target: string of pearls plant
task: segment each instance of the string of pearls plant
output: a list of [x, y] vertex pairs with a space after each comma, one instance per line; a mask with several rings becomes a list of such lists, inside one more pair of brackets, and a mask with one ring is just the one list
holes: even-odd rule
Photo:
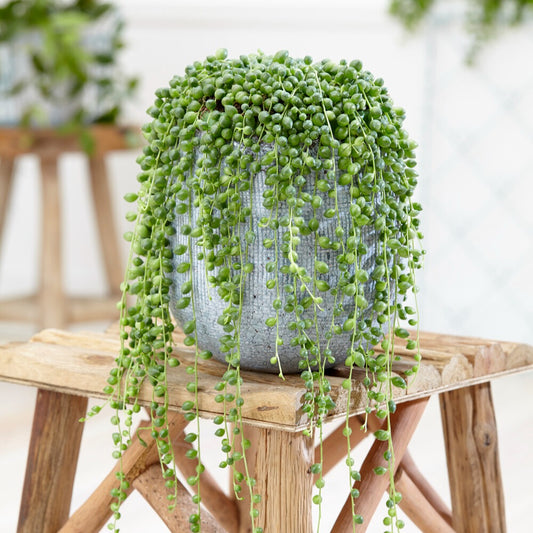
[[[270, 56], [260, 53], [229, 60], [224, 49], [202, 62], [196, 62], [156, 93], [155, 104], [148, 111], [153, 120], [142, 129], [148, 143], [138, 161], [140, 192], [125, 196], [129, 202], [137, 201], [137, 211], [126, 215], [135, 227], [126, 237], [132, 244], [121, 304], [121, 349], [106, 390], [116, 411], [115, 458], [120, 458], [132, 439], [132, 415], [140, 410], [138, 395], [145, 381], [152, 385], [151, 432], [157, 442], [172, 505], [176, 483], [172, 447], [169, 439], [167, 376], [180, 362], [173, 352], [174, 315], [185, 334], [184, 343], [195, 351], [195, 362], [188, 367], [190, 399], [181, 408], [190, 423], [186, 440], [197, 445], [188, 455], [197, 463], [196, 474], [186, 481], [195, 487], [203, 470], [198, 410], [199, 364], [214, 355], [228, 366], [215, 389], [225, 415], [214, 418], [225, 459], [220, 466], [232, 468], [235, 494], [249, 491], [251, 517], [257, 517], [261, 495], [256, 493], [247, 467], [246, 450], [250, 445], [242, 432], [242, 367], [249, 367], [255, 348], [246, 341], [247, 335], [267, 335], [267, 370], [283, 376], [287, 356], [290, 371], [299, 371], [305, 388], [303, 411], [309, 416], [308, 434], [322, 442], [322, 422], [334, 406], [326, 369], [335, 363], [347, 366], [348, 376], [343, 385], [349, 399], [355, 368], [364, 369], [369, 413], [373, 410], [386, 424], [374, 436], [389, 441], [388, 468], [376, 473], [390, 476], [391, 490], [385, 522], [392, 530], [404, 527], [394, 511], [401, 496], [394, 490], [390, 416], [396, 410], [391, 388], [407, 386], [403, 378], [392, 373], [395, 337], [408, 338], [406, 324], [417, 327], [417, 307], [406, 303], [406, 295], [416, 292], [414, 274], [421, 264], [419, 220], [420, 205], [411, 199], [417, 182], [413, 142], [402, 127], [405, 111], [394, 106], [381, 79], [364, 70], [360, 61], [313, 62], [311, 58], [292, 59], [285, 50]], [[221, 311], [209, 328], [201, 325], [203, 299]], [[311, 467], [317, 478], [314, 502], [320, 506], [324, 484], [320, 462]], [[266, 301], [259, 298], [253, 312], [248, 305], [250, 286], [256, 292], [259, 278]], [[113, 507], [116, 519], [128, 484], [122, 478]], [[190, 517], [191, 532], [200, 531], [200, 490], [195, 491], [199, 511]], [[358, 496], [350, 486], [359, 475], [348, 455], [349, 488], [353, 500]], [[406, 343], [419, 362], [417, 333]], [[350, 448], [349, 400], [345, 434]], [[207, 337], [207, 329], [216, 333], [215, 345]], [[136, 303], [128, 308], [127, 295], [135, 295]], [[267, 318], [248, 320], [258, 310]], [[296, 366], [292, 369], [289, 354], [296, 355]], [[354, 513], [354, 527], [364, 519]], [[383, 352], [375, 353], [374, 345], [381, 345]], [[263, 531], [254, 521], [254, 532]]]

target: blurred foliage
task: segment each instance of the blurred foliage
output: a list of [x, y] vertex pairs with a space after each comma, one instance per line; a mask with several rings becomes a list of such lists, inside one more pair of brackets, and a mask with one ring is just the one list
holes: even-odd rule
[[[27, 66], [22, 72], [22, 77], [16, 75], [11, 78], [0, 63], [1, 97], [6, 98], [22, 95], [31, 87], [33, 95], [39, 95], [38, 101], [25, 102], [20, 125], [49, 125], [43, 102], [68, 105], [67, 101], [75, 103], [67, 122], [62, 125], [62, 129], [77, 129], [90, 123], [114, 123], [120, 115], [123, 101], [132, 95], [137, 85], [137, 79], [121, 75], [117, 66], [117, 55], [123, 47], [122, 35], [123, 25], [114, 6], [110, 3], [93, 0], [12, 0], [0, 8], [0, 46], [10, 46], [10, 54], [23, 54], [12, 57], [23, 58]], [[95, 95], [97, 102], [83, 102], [83, 94]], [[104, 45], [97, 43], [97, 39], [104, 39]], [[98, 109], [98, 114], [94, 115], [94, 109]]]
[[[524, 22], [528, 16], [533, 15], [533, 0], [463, 0], [465, 7], [465, 28], [474, 38], [466, 59], [473, 60], [483, 43], [494, 37], [503, 29], [518, 25]], [[390, 0], [389, 9], [390, 13], [401, 21], [407, 29], [414, 30], [424, 18], [426, 18], [438, 2], [438, 0]], [[448, 0], [447, 4], [454, 4]]]

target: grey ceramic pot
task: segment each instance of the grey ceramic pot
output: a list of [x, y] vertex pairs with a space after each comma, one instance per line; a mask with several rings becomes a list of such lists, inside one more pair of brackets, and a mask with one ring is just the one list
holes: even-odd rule
[[[274, 276], [265, 272], [265, 264], [274, 259], [274, 247], [266, 250], [262, 244], [264, 239], [275, 237], [272, 229], [259, 227], [258, 221], [263, 217], [269, 217], [271, 212], [262, 205], [265, 188], [265, 172], [259, 172], [254, 178], [252, 195], [253, 213], [253, 230], [256, 235], [255, 243], [250, 246], [248, 259], [255, 267], [253, 272], [246, 277], [241, 325], [240, 346], [240, 356], [241, 368], [272, 373], [279, 372], [278, 365], [271, 365], [270, 360], [275, 353], [276, 328], [265, 325], [266, 318], [276, 315], [272, 306], [277, 291], [266, 289], [266, 281]], [[216, 359], [225, 362], [225, 355], [220, 351], [219, 338], [226, 333], [216, 321], [228, 304], [218, 296], [216, 288], [209, 286], [203, 262], [196, 259], [198, 250], [194, 250], [193, 275], [193, 288], [195, 297], [197, 342], [200, 349], [211, 351]], [[315, 259], [329, 264], [329, 273], [317, 276], [327, 281], [332, 288], [336, 285], [340, 274], [335, 258], [336, 253], [319, 247], [315, 258], [315, 234], [303, 236], [297, 250], [299, 265], [305, 267], [308, 273], [313, 272]], [[290, 341], [294, 334], [287, 326], [295, 317], [280, 309], [279, 334], [285, 343], [277, 348], [284, 373], [299, 373], [299, 349], [290, 346]], [[325, 334], [330, 330], [335, 302], [333, 296], [329, 292], [320, 294], [324, 299], [318, 314], [318, 326], [321, 348], [326, 346]], [[174, 268], [171, 305], [174, 317], [180, 325], [192, 319], [191, 305], [185, 309], [176, 309], [176, 302], [181, 296], [180, 287], [189, 274], [178, 274]], [[334, 201], [324, 194], [322, 207], [315, 214], [320, 221], [320, 234], [335, 240], [336, 218], [323, 218], [323, 213], [334, 206]], [[362, 234], [369, 251], [362, 259], [362, 267], [369, 272], [373, 271], [377, 249], [377, 237], [373, 227], [368, 227]], [[337, 363], [343, 362], [351, 345], [350, 334], [333, 334], [329, 344]], [[341, 225], [348, 230], [350, 226], [349, 215], [350, 200], [349, 187], [340, 187], [338, 197]], [[342, 325], [354, 308], [353, 298], [344, 297], [342, 302], [343, 312], [335, 318], [335, 323]], [[179, 227], [188, 222], [188, 214], [176, 216], [177, 234], [172, 245], [188, 242], [180, 233]], [[370, 304], [374, 301], [375, 287], [371, 280], [365, 284], [365, 298]], [[321, 178], [313, 173], [305, 186], [310, 194], [314, 192], [314, 180]], [[279, 273], [280, 288], [293, 281], [289, 276]], [[304, 311], [303, 318], [313, 318], [314, 311], [312, 306]], [[282, 242], [284, 227], [277, 230], [278, 241]], [[289, 264], [288, 259], [283, 258], [280, 253], [279, 265]], [[306, 220], [312, 218], [312, 210], [302, 213]], [[183, 261], [183, 257], [174, 257], [175, 266]], [[247, 205], [250, 197], [248, 191], [243, 201]], [[288, 295], [281, 290], [281, 300]], [[280, 212], [279, 218], [287, 213]], [[249, 229], [247, 225], [242, 234]], [[196, 216], [193, 212], [193, 224]]]

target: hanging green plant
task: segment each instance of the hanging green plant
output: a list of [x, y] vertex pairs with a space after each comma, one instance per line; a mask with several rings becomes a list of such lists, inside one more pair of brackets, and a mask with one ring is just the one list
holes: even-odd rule
[[[506, 27], [518, 26], [526, 21], [533, 13], [533, 0], [465, 0], [466, 7], [464, 16], [465, 20], [465, 28], [473, 37], [473, 41], [467, 56], [469, 62], [473, 61], [483, 43], [494, 37]], [[431, 12], [437, 2], [433, 0], [390, 0], [389, 9], [390, 13], [401, 21], [407, 29], [414, 30]]]
[[[326, 369], [338, 363], [349, 368], [344, 385], [349, 400], [355, 368], [364, 369], [369, 408], [387, 422], [375, 437], [390, 441], [390, 416], [395, 410], [392, 387], [407, 387], [404, 379], [392, 373], [395, 337], [410, 337], [404, 323], [416, 328], [408, 344], [418, 362], [417, 307], [406, 300], [407, 295], [416, 292], [414, 274], [421, 264], [419, 220], [420, 205], [412, 199], [417, 180], [413, 142], [403, 128], [404, 111], [394, 106], [381, 79], [364, 70], [360, 61], [334, 63], [328, 59], [314, 64], [311, 58], [292, 59], [285, 50], [270, 57], [261, 53], [228, 60], [225, 49], [201, 62], [196, 62], [156, 93], [155, 105], [148, 110], [153, 120], [142, 129], [148, 143], [139, 159], [139, 193], [125, 196], [139, 207], [127, 216], [135, 228], [125, 236], [132, 244], [120, 305], [122, 348], [106, 389], [116, 410], [115, 457], [119, 459], [131, 440], [132, 415], [140, 410], [137, 397], [144, 382], [152, 384], [154, 400], [150, 410], [152, 435], [156, 438], [172, 502], [175, 479], [172, 448], [168, 435], [168, 398], [165, 378], [180, 361], [173, 353], [172, 336], [176, 322], [185, 334], [184, 343], [195, 350], [195, 363], [188, 368], [191, 399], [182, 405], [187, 420], [197, 423], [185, 439], [198, 445], [189, 455], [197, 464], [197, 475], [188, 479], [190, 486], [198, 485], [202, 466], [198, 419], [198, 361], [215, 357], [228, 367], [216, 387], [225, 415], [214, 418], [225, 459], [222, 466], [233, 468], [234, 491], [249, 490], [252, 516], [256, 516], [261, 495], [256, 493], [245, 462], [249, 444], [242, 432], [241, 410], [246, 398], [241, 392], [243, 367], [275, 373], [299, 372], [306, 390], [303, 408], [309, 418], [308, 434], [322, 439], [322, 422], [333, 406]], [[390, 508], [398, 502], [392, 477], [394, 454], [390, 447], [386, 472], [391, 480]], [[319, 462], [311, 468], [317, 476], [315, 501], [319, 506], [324, 483]], [[115, 514], [125, 495], [125, 486], [116, 489]], [[191, 531], [200, 531], [199, 512], [190, 518]], [[350, 480], [359, 475], [349, 457]], [[134, 295], [137, 301], [128, 308], [127, 295]], [[375, 344], [384, 348], [381, 356], [373, 352]], [[393, 529], [397, 518], [384, 519]], [[354, 514], [354, 525], [363, 519]]]

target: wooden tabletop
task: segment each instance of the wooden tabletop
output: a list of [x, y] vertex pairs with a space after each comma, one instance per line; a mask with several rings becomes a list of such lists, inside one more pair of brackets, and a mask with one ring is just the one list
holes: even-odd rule
[[[80, 141], [80, 132], [65, 133], [53, 128], [40, 128], [0, 127], [0, 157], [11, 158], [26, 154], [50, 155], [55, 156], [67, 152], [76, 152], [83, 151]], [[98, 125], [88, 126], [86, 131], [90, 134], [94, 146], [92, 154], [100, 155], [110, 151], [138, 148], [141, 144], [140, 128], [136, 126], [128, 126], [106, 125]]]
[[[52, 329], [44, 330], [25, 343], [12, 343], [0, 347], [0, 380], [83, 396], [106, 398], [102, 391], [119, 349], [118, 329], [115, 325], [105, 333], [75, 333]], [[496, 377], [533, 369], [533, 347], [525, 344], [498, 341], [423, 332], [421, 336], [422, 363], [418, 375], [408, 379], [408, 390], [394, 390], [397, 403], [488, 381]], [[305, 388], [298, 375], [287, 375], [283, 381], [276, 375], [243, 371], [242, 395], [244, 399], [243, 416], [247, 423], [289, 431], [304, 429], [308, 421], [301, 408]], [[183, 335], [179, 333], [175, 335], [177, 356], [182, 361], [182, 365], [168, 371], [168, 390], [171, 409], [178, 410], [185, 401], [193, 398], [184, 386], [191, 380], [185, 370], [188, 362], [192, 361], [192, 349], [182, 344]], [[210, 418], [221, 413], [221, 404], [216, 403], [214, 387], [227, 366], [212, 360], [200, 362], [200, 379], [199, 404], [202, 416]], [[346, 411], [346, 393], [342, 386], [344, 368], [336, 368], [331, 371], [332, 396], [338, 407], [328, 415], [332, 419], [342, 417]], [[366, 406], [366, 392], [361, 382], [365, 374], [361, 372], [355, 375], [351, 406], [351, 414], [362, 413]], [[396, 353], [403, 357], [393, 369], [400, 374], [413, 364], [398, 338]], [[146, 405], [152, 401], [150, 386], [144, 386], [139, 399]]]

